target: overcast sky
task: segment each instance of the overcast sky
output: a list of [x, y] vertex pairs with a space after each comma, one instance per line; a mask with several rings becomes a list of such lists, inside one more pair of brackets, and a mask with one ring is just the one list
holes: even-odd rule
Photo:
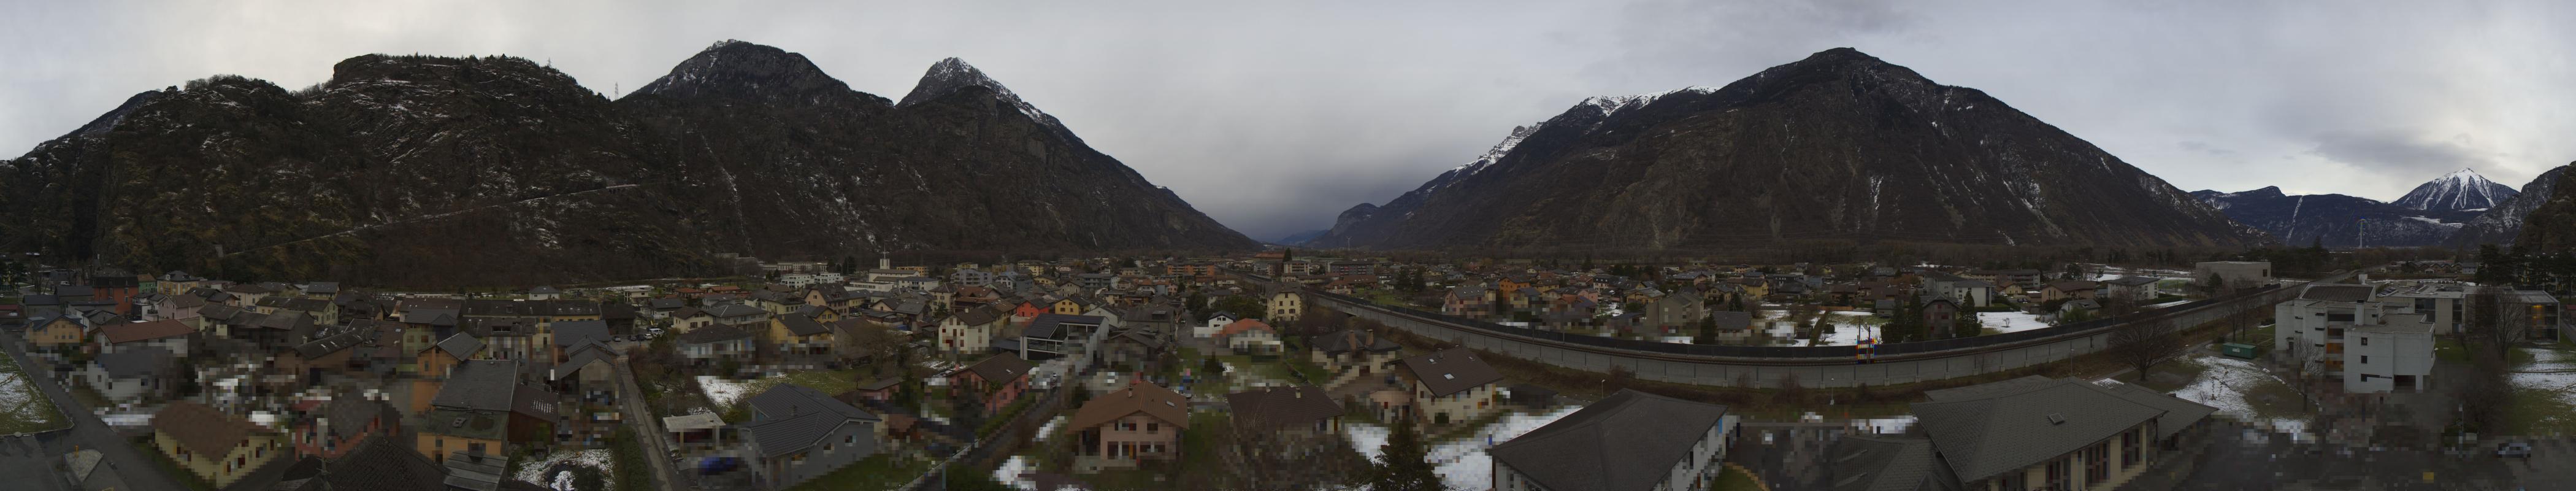
[[215, 74], [240, 74], [295, 88], [323, 81], [337, 60], [366, 53], [506, 54], [544, 61], [603, 93], [635, 89], [716, 40], [739, 39], [797, 51], [858, 90], [899, 99], [937, 59], [960, 56], [1061, 120], [1079, 135], [1229, 226], [1263, 240], [1329, 225], [1335, 213], [1359, 202], [1380, 203], [1480, 153], [1513, 127], [1550, 117], [1586, 96], [1632, 94], [1725, 83], [1826, 48], [1851, 46], [1946, 84], [1978, 88], [2186, 189], [2244, 190], [2275, 184], [2292, 193], [2342, 193], [2392, 201], [2416, 184], [2464, 166], [2515, 187], [2576, 155], [2576, 2], [2182, 2], [1658, 1], [1610, 2], [911, 2], [890, 4], [737, 2], [368, 2], [363, 10], [337, 7], [341, 2], [9, 2], [0, 8], [0, 155], [17, 155], [112, 108], [129, 95]]

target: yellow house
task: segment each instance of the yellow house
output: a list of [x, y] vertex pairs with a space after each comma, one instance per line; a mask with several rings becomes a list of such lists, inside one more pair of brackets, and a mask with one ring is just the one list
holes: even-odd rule
[[87, 339], [87, 328], [76, 317], [65, 315], [55, 317], [41, 326], [27, 331], [26, 337], [33, 345], [42, 350], [51, 350], [79, 346]]
[[1285, 290], [1278, 292], [1272, 293], [1268, 301], [1267, 315], [1265, 319], [1274, 324], [1283, 325], [1289, 322], [1297, 320], [1304, 312], [1302, 295], [1294, 290]]
[[152, 420], [154, 448], [184, 469], [217, 487], [227, 487], [272, 460], [292, 452], [277, 435], [247, 421], [224, 414], [216, 409], [189, 401], [178, 401], [159, 411]]
[[1752, 298], [1760, 298], [1767, 297], [1769, 290], [1767, 282], [1757, 278], [1739, 278], [1732, 281], [1743, 288], [1746, 296]]
[[789, 354], [828, 355], [832, 347], [833, 333], [823, 322], [813, 318], [796, 315], [771, 316], [764, 338], [776, 345], [781, 353]]
[[1051, 311], [1056, 314], [1067, 315], [1081, 315], [1088, 310], [1087, 303], [1075, 297], [1070, 297], [1059, 300], [1053, 304]]
[[506, 415], [493, 413], [441, 408], [424, 413], [427, 425], [418, 432], [416, 450], [441, 464], [451, 454], [461, 451], [500, 456], [504, 451], [507, 425]]

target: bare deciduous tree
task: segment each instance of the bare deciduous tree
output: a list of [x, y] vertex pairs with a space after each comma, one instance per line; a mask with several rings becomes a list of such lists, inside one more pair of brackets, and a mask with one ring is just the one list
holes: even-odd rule
[[2135, 368], [2140, 380], [2144, 381], [2149, 369], [2157, 364], [2182, 355], [2186, 350], [2186, 346], [2168, 318], [2122, 324], [2108, 336], [2109, 347], [2106, 351], [2116, 360]]

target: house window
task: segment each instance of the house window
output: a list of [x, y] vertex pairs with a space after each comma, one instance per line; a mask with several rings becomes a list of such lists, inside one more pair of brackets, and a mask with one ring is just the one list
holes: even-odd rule
[[1145, 431], [1149, 433], [1157, 432], [1159, 428], [1159, 423], [1147, 423]]
[[2367, 355], [2361, 355], [2359, 363], [2364, 364], [2368, 364], [2369, 360]]

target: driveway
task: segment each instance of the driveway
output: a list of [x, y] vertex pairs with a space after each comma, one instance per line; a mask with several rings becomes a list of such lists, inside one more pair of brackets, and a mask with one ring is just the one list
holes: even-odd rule
[[62, 478], [52, 470], [64, 454], [79, 449], [94, 449], [101, 452], [108, 467], [97, 472], [111, 472], [122, 477], [128, 489], [148, 491], [182, 491], [186, 488], [160, 470], [148, 456], [144, 455], [70, 395], [55, 379], [49, 363], [35, 363], [21, 351], [20, 340], [14, 337], [0, 337], [0, 345], [24, 370], [31, 386], [37, 387], [56, 404], [58, 411], [74, 423], [73, 429], [45, 433], [29, 437], [0, 438], [0, 480], [8, 489], [69, 489]]
[[668, 433], [663, 430], [658, 417], [648, 406], [646, 399], [628, 366], [628, 358], [622, 355], [613, 364], [619, 383], [619, 405], [623, 408], [625, 419], [634, 430], [644, 452], [644, 459], [653, 469], [659, 489], [666, 491], [676, 491], [681, 489], [678, 474], [672, 469], [671, 454], [666, 441]]

